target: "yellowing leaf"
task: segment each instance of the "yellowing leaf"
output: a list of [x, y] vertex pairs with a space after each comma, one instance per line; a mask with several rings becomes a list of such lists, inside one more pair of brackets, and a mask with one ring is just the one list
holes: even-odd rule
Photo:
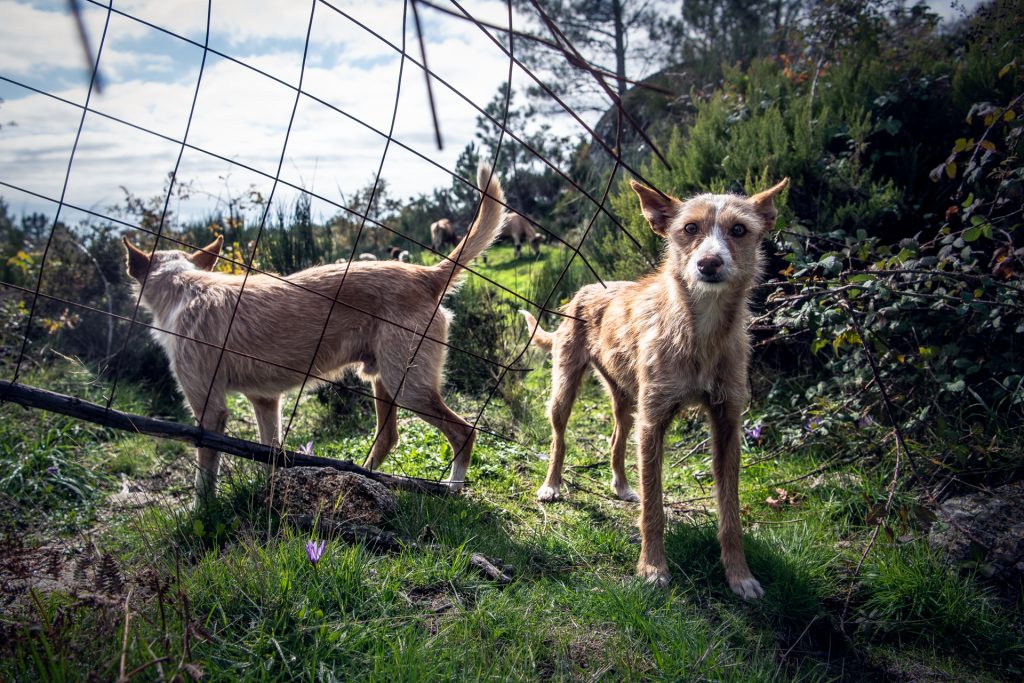
[[956, 162], [952, 161], [945, 164], [945, 171], [948, 178], [952, 179], [956, 177], [957, 170], [957, 166]]

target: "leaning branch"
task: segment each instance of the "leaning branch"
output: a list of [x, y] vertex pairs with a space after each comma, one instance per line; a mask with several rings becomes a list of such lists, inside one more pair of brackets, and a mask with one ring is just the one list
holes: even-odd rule
[[102, 426], [144, 435], [185, 442], [280, 468], [302, 466], [325, 467], [359, 474], [392, 488], [442, 496], [451, 493], [447, 485], [432, 480], [397, 476], [368, 470], [349, 461], [324, 458], [280, 449], [208, 431], [198, 427], [121, 412], [73, 397], [3, 380], [0, 384], [0, 403], [8, 401], [30, 408], [36, 408], [65, 415]]

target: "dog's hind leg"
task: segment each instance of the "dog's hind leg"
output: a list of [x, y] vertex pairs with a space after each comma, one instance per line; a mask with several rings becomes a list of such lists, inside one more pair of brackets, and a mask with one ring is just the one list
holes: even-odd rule
[[552, 391], [549, 406], [549, 417], [552, 428], [552, 437], [548, 472], [544, 483], [537, 492], [537, 499], [542, 502], [550, 502], [559, 499], [565, 451], [565, 431], [580, 384], [587, 368], [587, 362], [581, 358], [579, 351], [567, 345], [556, 344], [553, 350]]
[[454, 454], [450, 473], [446, 481], [451, 490], [458, 491], [464, 487], [465, 476], [469, 465], [476, 436], [476, 431], [473, 426], [446, 406], [439, 392], [431, 389], [421, 393], [417, 393], [406, 396], [407, 407], [417, 413], [419, 417], [440, 430], [448, 440]]
[[370, 453], [364, 462], [363, 467], [373, 470], [377, 469], [397, 443], [399, 438], [397, 426], [397, 406], [393, 404], [393, 399], [388, 393], [383, 382], [376, 378], [373, 382], [374, 400], [377, 421], [376, 430], [376, 438]]
[[719, 519], [719, 538], [721, 549], [721, 557], [725, 570], [727, 580], [733, 592], [745, 599], [761, 598], [765, 592], [749, 570], [745, 557], [739, 509], [738, 482], [740, 455], [740, 441], [739, 430], [741, 410], [737, 404], [727, 401], [720, 404], [708, 402], [706, 406], [710, 420], [713, 456], [712, 467]]
[[611, 444], [612, 488], [617, 497], [622, 500], [632, 502], [640, 502], [640, 496], [630, 487], [625, 468], [625, 456], [627, 448], [628, 437], [634, 421], [635, 403], [631, 397], [621, 392], [609, 390], [612, 402], [615, 421]]

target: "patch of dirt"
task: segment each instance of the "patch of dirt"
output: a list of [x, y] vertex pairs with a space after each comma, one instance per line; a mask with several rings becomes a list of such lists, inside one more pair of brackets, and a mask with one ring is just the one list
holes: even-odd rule
[[448, 614], [457, 608], [464, 609], [470, 607], [446, 586], [413, 587], [402, 594], [411, 604], [424, 612], [423, 621], [425, 629], [431, 636], [435, 636], [440, 632], [442, 623]]
[[440, 614], [455, 608], [457, 604], [456, 599], [443, 587], [417, 587], [409, 590], [404, 594], [412, 604], [431, 613]]
[[948, 673], [935, 668], [909, 655], [905, 652], [896, 653], [887, 652], [875, 653], [869, 659], [869, 664], [876, 668], [875, 673], [879, 674], [886, 680], [904, 683], [948, 683], [953, 681], [978, 680]]
[[571, 661], [576, 668], [593, 676], [608, 668], [608, 645], [614, 638], [614, 632], [605, 628], [591, 628], [578, 635], [571, 640], [568, 647], [568, 654]]

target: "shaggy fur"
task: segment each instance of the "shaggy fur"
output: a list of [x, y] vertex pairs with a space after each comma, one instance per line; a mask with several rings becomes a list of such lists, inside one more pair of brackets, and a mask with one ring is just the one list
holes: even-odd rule
[[520, 258], [523, 244], [528, 244], [536, 256], [540, 254], [540, 243], [545, 240], [545, 236], [537, 233], [533, 226], [523, 216], [512, 214], [507, 221], [503, 230], [501, 236], [511, 239], [514, 245], [515, 257]]
[[[168, 355], [173, 372], [197, 421], [206, 429], [222, 433], [227, 420], [226, 392], [239, 391], [254, 405], [261, 441], [267, 445], [280, 441], [280, 405], [282, 393], [302, 385], [326, 323], [326, 330], [310, 372], [321, 377], [337, 376], [347, 366], [355, 366], [361, 378], [372, 383], [377, 417], [377, 438], [365, 466], [377, 468], [398, 440], [396, 404], [406, 407], [443, 432], [455, 455], [448, 481], [453, 489], [461, 489], [475, 439], [474, 429], [445, 405], [440, 392], [450, 314], [444, 307], [434, 314], [442, 298], [456, 286], [464, 266], [482, 253], [498, 235], [505, 220], [503, 193], [497, 177], [483, 164], [477, 174], [481, 188], [488, 183], [479, 214], [467, 234], [446, 259], [431, 267], [390, 261], [315, 266], [282, 279], [252, 273], [242, 289], [243, 277], [211, 272], [219, 254], [222, 238], [191, 255], [178, 251], [157, 251], [151, 257], [125, 240], [129, 274], [144, 284], [142, 301], [152, 314], [157, 329], [153, 334]], [[197, 499], [214, 492], [220, 454], [200, 447], [196, 483]], [[343, 277], [345, 282], [333, 311], [330, 306]], [[221, 344], [227, 348], [217, 369]]]
[[[540, 329], [535, 318], [523, 311], [537, 345], [553, 352], [552, 393], [549, 405], [552, 439], [548, 476], [537, 497], [546, 502], [559, 498], [565, 449], [564, 431], [581, 381], [588, 369], [595, 368], [611, 399], [615, 421], [612, 443], [612, 489], [620, 499], [640, 502], [642, 545], [637, 571], [645, 579], [665, 586], [670, 577], [664, 551], [664, 515], [662, 497], [663, 440], [673, 418], [686, 406], [702, 405], [710, 422], [722, 560], [731, 589], [744, 598], [759, 598], [764, 591], [748, 569], [743, 549], [738, 496], [740, 415], [747, 398], [747, 368], [750, 351], [747, 296], [761, 269], [760, 238], [775, 226], [776, 211], [772, 200], [788, 184], [788, 179], [766, 191], [748, 198], [734, 195], [700, 195], [684, 202], [633, 182], [643, 213], [654, 231], [666, 240], [666, 253], [659, 270], [636, 282], [617, 282], [583, 287], [564, 309], [568, 316], [554, 334]], [[638, 425], [637, 444], [641, 489], [639, 497], [629, 485], [624, 464], [626, 443], [635, 418]]]

